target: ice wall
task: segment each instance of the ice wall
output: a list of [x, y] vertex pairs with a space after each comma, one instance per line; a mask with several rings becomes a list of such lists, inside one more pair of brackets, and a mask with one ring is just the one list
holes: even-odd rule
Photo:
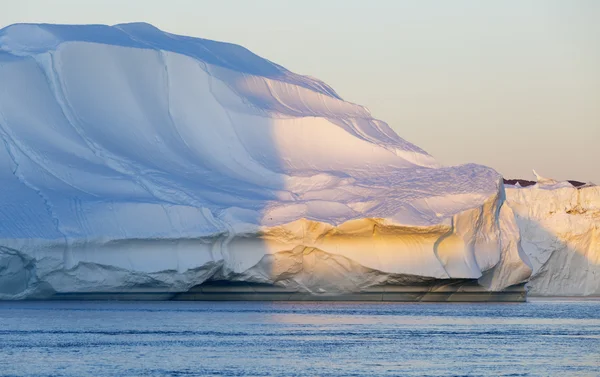
[[600, 187], [592, 186], [577, 188], [563, 183], [551, 182], [545, 185], [540, 183], [528, 188], [507, 188], [507, 204], [514, 212], [520, 232], [523, 251], [528, 256], [534, 271], [527, 286], [530, 295], [553, 296], [563, 296], [600, 295]]

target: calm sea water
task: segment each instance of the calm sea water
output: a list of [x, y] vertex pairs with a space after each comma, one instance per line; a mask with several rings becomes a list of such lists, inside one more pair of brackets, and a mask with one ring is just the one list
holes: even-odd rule
[[155, 303], [125, 302], [78, 302], [0, 303], [0, 376], [190, 376], [203, 375], [226, 376], [552, 376], [600, 376], [600, 301], [556, 302], [517, 304], [434, 304], [352, 303], [159, 302]]

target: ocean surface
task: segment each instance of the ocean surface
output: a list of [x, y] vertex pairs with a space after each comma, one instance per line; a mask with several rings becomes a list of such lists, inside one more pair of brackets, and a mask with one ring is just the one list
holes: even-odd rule
[[202, 302], [0, 302], [0, 376], [323, 376], [600, 376], [600, 301], [535, 301], [523, 304], [326, 303]]

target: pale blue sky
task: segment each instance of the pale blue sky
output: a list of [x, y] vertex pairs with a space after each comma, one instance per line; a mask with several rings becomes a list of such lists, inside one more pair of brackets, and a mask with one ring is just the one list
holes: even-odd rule
[[600, 181], [600, 1], [590, 0], [471, 1], [333, 0], [238, 0], [162, 0], [0, 0], [0, 27], [19, 22], [76, 23], [114, 23], [144, 21], [170, 32], [236, 43], [293, 71], [317, 77], [331, 85], [344, 99], [367, 106], [375, 116], [387, 122], [403, 137], [425, 149], [444, 164], [475, 162], [493, 167], [508, 177], [531, 178], [531, 167], [544, 175], [556, 178]]

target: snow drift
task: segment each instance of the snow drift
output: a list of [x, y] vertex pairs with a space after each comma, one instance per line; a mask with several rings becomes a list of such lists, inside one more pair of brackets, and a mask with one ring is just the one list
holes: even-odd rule
[[[328, 86], [319, 80], [295, 74], [236, 45], [168, 34], [144, 23], [111, 26], [13, 25], [0, 31], [0, 298], [46, 298], [57, 292], [123, 291], [146, 287], [180, 292], [207, 281], [220, 280], [267, 283], [313, 293], [331, 294], [357, 291], [379, 284], [420, 284], [441, 279], [478, 279], [487, 289], [498, 290], [527, 280], [535, 272], [534, 290], [547, 293], [556, 288], [544, 279], [535, 253], [522, 246], [521, 220], [535, 218], [519, 206], [520, 196], [511, 194], [514, 205], [506, 206], [503, 182], [495, 170], [474, 164], [444, 168], [423, 150], [399, 137], [387, 124], [373, 118], [364, 107], [344, 101]], [[581, 278], [583, 273], [564, 271], [565, 278]], [[588, 283], [584, 292], [574, 288], [574, 295], [592, 292]], [[589, 241], [597, 244], [597, 230]]]

